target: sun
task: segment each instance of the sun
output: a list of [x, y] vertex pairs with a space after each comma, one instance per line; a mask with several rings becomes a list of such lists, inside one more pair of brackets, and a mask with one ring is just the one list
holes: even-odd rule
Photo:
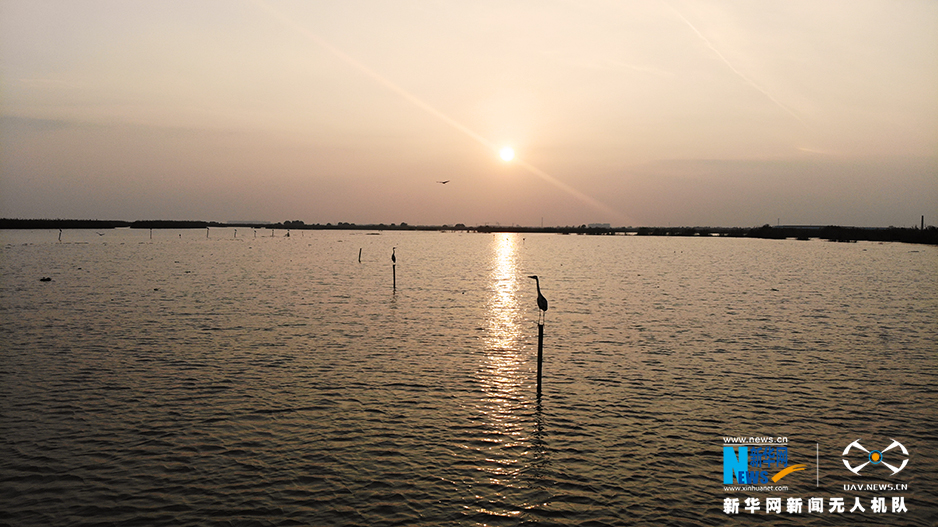
[[514, 150], [510, 146], [506, 146], [500, 150], [500, 157], [505, 161], [510, 161], [514, 158], [515, 154]]

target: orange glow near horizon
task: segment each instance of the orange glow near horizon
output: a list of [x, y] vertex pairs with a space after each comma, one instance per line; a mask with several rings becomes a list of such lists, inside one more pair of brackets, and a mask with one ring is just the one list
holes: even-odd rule
[[[472, 129], [431, 105], [409, 91], [334, 46], [310, 30], [291, 19], [263, 0], [252, 0], [256, 5], [266, 11], [284, 25], [293, 29], [364, 75], [410, 102], [422, 110], [432, 115], [482, 145], [494, 149], [494, 143]], [[620, 220], [624, 218], [623, 214], [594, 198], [576, 189], [553, 176], [547, 172], [526, 162], [520, 162], [521, 167], [600, 212]], [[498, 152], [505, 162], [515, 160], [515, 151], [509, 146], [505, 146]]]

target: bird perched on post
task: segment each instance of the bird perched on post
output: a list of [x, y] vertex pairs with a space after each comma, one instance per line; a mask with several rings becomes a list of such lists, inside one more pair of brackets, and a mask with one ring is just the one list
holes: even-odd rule
[[539, 310], [539, 324], [543, 323], [542, 322], [541, 316], [546, 315], [546, 311], [548, 310], [548, 302], [541, 292], [539, 285], [539, 278], [535, 275], [528, 276], [536, 281], [537, 293], [537, 303]]
[[396, 264], [396, 258], [395, 253], [396, 247], [392, 247], [392, 257], [391, 255], [392, 264]]

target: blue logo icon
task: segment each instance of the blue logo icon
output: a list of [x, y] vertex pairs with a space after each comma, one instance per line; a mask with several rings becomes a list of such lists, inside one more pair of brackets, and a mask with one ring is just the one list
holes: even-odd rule
[[[723, 484], [733, 484], [734, 478], [738, 484], [748, 484], [753, 485], [777, 482], [788, 474], [796, 471], [805, 470], [806, 465], [802, 464], [788, 466], [788, 448], [784, 446], [776, 446], [754, 447], [744, 446], [738, 447], [738, 455], [735, 447], [723, 446]], [[780, 470], [770, 478], [768, 469], [773, 467]]]

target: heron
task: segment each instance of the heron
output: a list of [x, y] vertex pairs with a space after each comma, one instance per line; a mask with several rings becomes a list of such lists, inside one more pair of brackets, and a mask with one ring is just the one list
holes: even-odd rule
[[392, 257], [391, 255], [392, 264], [396, 264], [396, 257], [395, 253], [396, 247], [392, 247]]
[[548, 302], [541, 292], [539, 285], [539, 279], [537, 275], [528, 276], [536, 281], [537, 293], [537, 303], [539, 310], [539, 323], [541, 323], [541, 316], [546, 315], [546, 311], [548, 310]]

